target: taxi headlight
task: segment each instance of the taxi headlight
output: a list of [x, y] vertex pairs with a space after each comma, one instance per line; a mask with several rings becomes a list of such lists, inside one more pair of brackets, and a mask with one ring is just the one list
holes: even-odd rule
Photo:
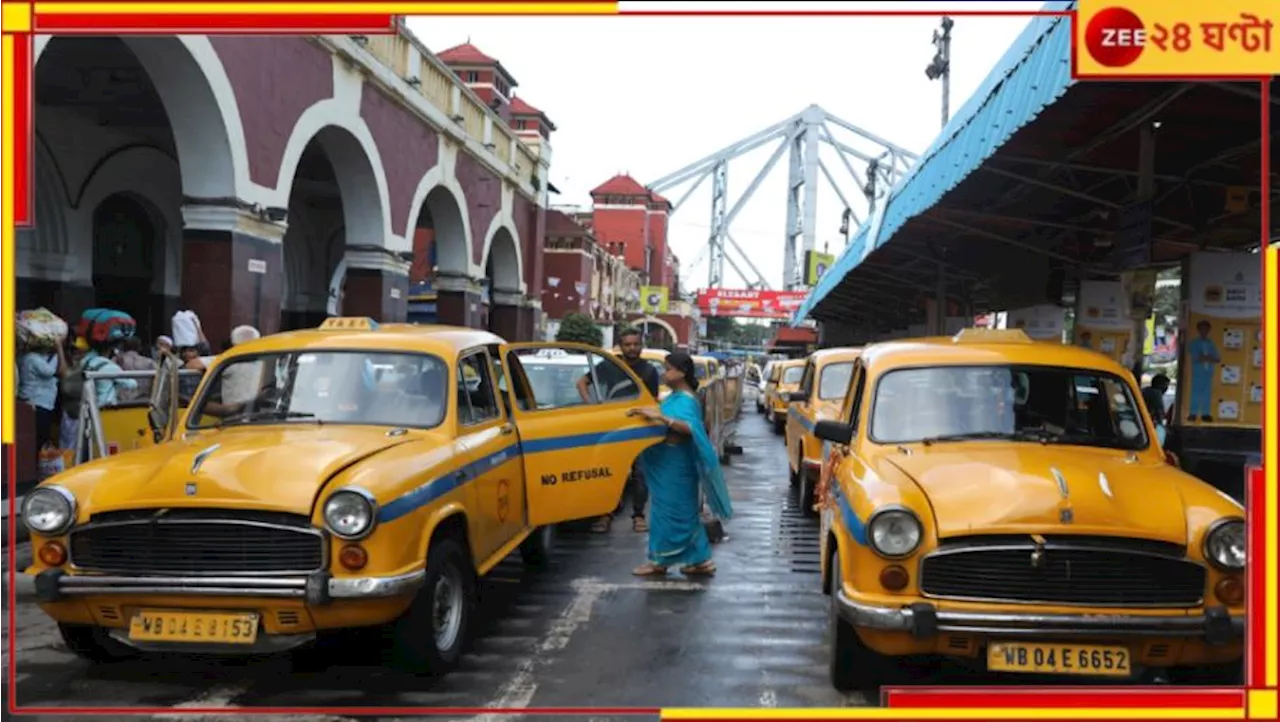
[[886, 507], [874, 513], [867, 524], [867, 537], [870, 545], [877, 554], [887, 558], [900, 558], [908, 556], [919, 547], [922, 537], [922, 527], [916, 516], [907, 509], [900, 507]]
[[347, 488], [336, 491], [324, 504], [323, 516], [325, 524], [332, 534], [344, 540], [356, 540], [366, 536], [373, 530], [376, 513], [376, 506], [373, 496], [361, 489]]
[[23, 521], [31, 531], [47, 536], [57, 536], [69, 530], [76, 518], [76, 502], [74, 496], [64, 488], [59, 486], [45, 486], [36, 489], [26, 496], [23, 502], [22, 513]]
[[1244, 569], [1247, 555], [1247, 542], [1244, 522], [1239, 519], [1222, 519], [1213, 524], [1205, 537], [1203, 545], [1203, 555], [1209, 563], [1221, 570], [1236, 572]]

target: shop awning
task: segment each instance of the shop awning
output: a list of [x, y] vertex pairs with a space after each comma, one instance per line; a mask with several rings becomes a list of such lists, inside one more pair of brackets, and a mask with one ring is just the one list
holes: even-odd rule
[[793, 325], [801, 323], [870, 252], [890, 242], [896, 232], [910, 220], [931, 208], [947, 193], [975, 171], [1018, 130], [1062, 96], [1073, 83], [1070, 64], [1071, 24], [1067, 13], [1075, 7], [1075, 2], [1057, 0], [1044, 4], [1043, 11], [1065, 13], [1057, 16], [1035, 16], [964, 106], [955, 115], [911, 170], [894, 186], [882, 208], [863, 224], [832, 268], [826, 273], [791, 320]]

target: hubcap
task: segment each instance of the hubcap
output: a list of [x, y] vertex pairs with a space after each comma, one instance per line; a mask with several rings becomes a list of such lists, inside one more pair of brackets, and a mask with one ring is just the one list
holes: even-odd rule
[[462, 622], [463, 608], [463, 596], [460, 572], [454, 566], [448, 566], [435, 585], [433, 596], [433, 628], [437, 649], [442, 651], [450, 649], [456, 643]]

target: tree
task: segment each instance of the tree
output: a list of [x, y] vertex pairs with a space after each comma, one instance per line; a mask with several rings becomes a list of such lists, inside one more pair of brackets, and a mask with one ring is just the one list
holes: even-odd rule
[[557, 342], [572, 342], [588, 344], [599, 347], [603, 345], [604, 340], [603, 333], [590, 316], [580, 313], [569, 313], [561, 321], [556, 337]]

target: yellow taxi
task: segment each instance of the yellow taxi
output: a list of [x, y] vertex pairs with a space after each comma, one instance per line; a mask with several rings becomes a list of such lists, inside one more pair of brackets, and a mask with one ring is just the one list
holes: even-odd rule
[[848, 389], [854, 363], [860, 353], [860, 348], [835, 348], [817, 351], [810, 355], [803, 370], [799, 389], [791, 393], [787, 399], [789, 407], [786, 419], [785, 435], [791, 484], [796, 487], [802, 513], [807, 516], [815, 516], [815, 490], [819, 481], [824, 454], [824, 443], [812, 434], [816, 421], [836, 418]]
[[[238, 345], [214, 362], [180, 420], [173, 402], [152, 408], [151, 425], [163, 439], [156, 445], [82, 464], [45, 482], [25, 497], [23, 518], [31, 530], [35, 561], [30, 567], [41, 606], [56, 622], [69, 648], [89, 660], [106, 661], [146, 651], [251, 654], [289, 649], [336, 630], [393, 624], [393, 656], [412, 669], [442, 674], [457, 664], [474, 624], [476, 581], [517, 548], [532, 565], [545, 560], [555, 523], [607, 514], [616, 504], [636, 455], [663, 438], [662, 429], [626, 413], [656, 403], [626, 366], [602, 350], [575, 344], [509, 344], [491, 333], [443, 326], [379, 325], [368, 319], [335, 318], [316, 329], [282, 333]], [[155, 382], [176, 393], [176, 379], [163, 369]]]
[[1166, 462], [1132, 374], [1108, 358], [1083, 348], [1035, 343], [1022, 332], [969, 329], [952, 338], [915, 339], [867, 346], [857, 361], [839, 419], [818, 421], [814, 433], [833, 444], [829, 488], [821, 504], [822, 581], [830, 599], [830, 676], [838, 689], [876, 687], [894, 671], [893, 659], [914, 655], [946, 655], [996, 672], [1129, 678], [1156, 673], [1220, 684], [1238, 682], [1242, 673], [1246, 544], [1243, 508], [1231, 498]]
[[766, 401], [766, 418], [773, 426], [775, 433], [782, 435], [785, 430], [790, 394], [799, 389], [807, 359], [790, 359], [778, 363], [774, 370], [775, 379], [768, 393]]

